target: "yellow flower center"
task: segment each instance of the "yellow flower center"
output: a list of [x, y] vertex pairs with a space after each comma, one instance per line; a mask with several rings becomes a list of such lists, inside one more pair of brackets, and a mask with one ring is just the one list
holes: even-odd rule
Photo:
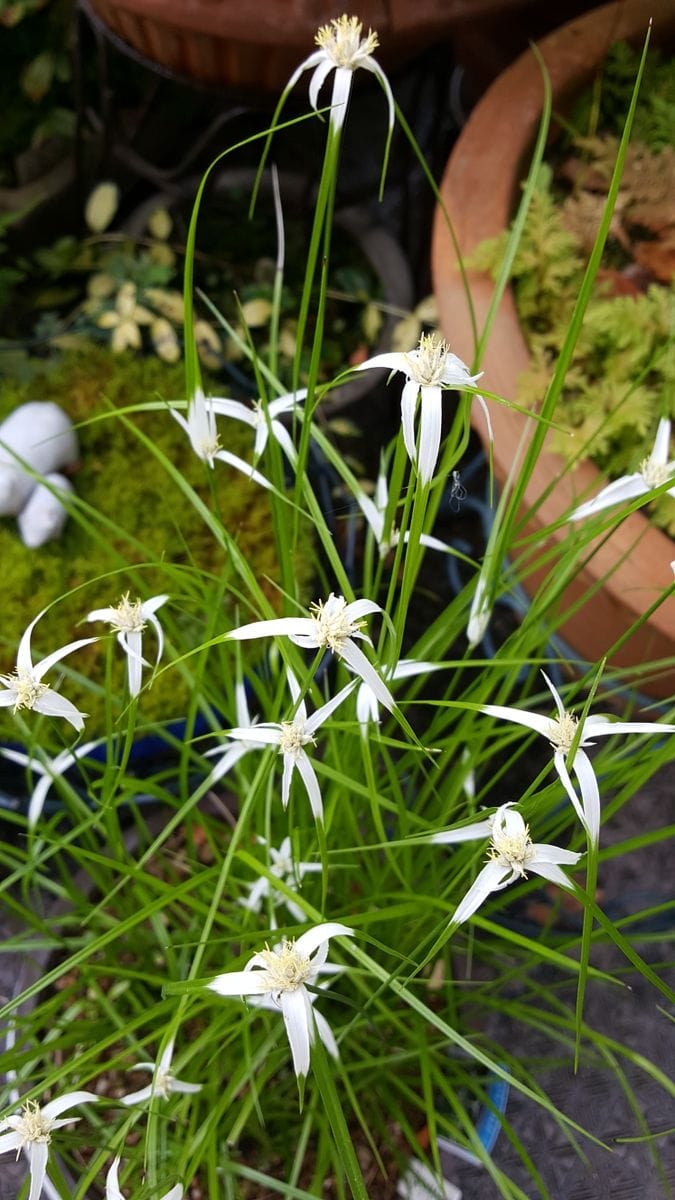
[[281, 753], [289, 754], [296, 759], [305, 745], [310, 743], [316, 745], [315, 739], [311, 735], [306, 732], [304, 723], [282, 723], [280, 737], [279, 745]]
[[167, 1099], [173, 1087], [174, 1077], [170, 1071], [159, 1071], [156, 1077], [154, 1088], [155, 1092]]
[[266, 949], [260, 953], [264, 960], [271, 991], [278, 993], [286, 991], [294, 991], [303, 986], [312, 973], [311, 961], [306, 957], [298, 953], [295, 947], [295, 942], [284, 940], [279, 948], [275, 950]]
[[525, 876], [525, 869], [533, 853], [533, 845], [529, 833], [529, 827], [522, 822], [522, 827], [514, 828], [514, 823], [510, 822], [510, 829], [506, 824], [493, 827], [490, 852], [490, 859], [500, 859], [508, 864], [512, 869]]
[[320, 601], [310, 606], [310, 613], [314, 626], [314, 633], [319, 646], [329, 648], [335, 653], [340, 653], [346, 641], [361, 629], [363, 622], [359, 621], [352, 621], [346, 612], [347, 602], [343, 596], [338, 597], [332, 596], [325, 604]]
[[366, 37], [362, 39], [362, 24], [356, 16], [349, 17], [345, 14], [318, 29], [315, 39], [316, 44], [325, 52], [338, 68], [355, 69], [359, 66], [362, 58], [371, 55], [379, 44], [377, 34], [370, 29]]
[[644, 481], [650, 489], [657, 487], [669, 480], [673, 471], [669, 471], [668, 464], [660, 464], [655, 462], [649, 457], [642, 461], [640, 465], [639, 470]]
[[449, 349], [447, 344], [440, 334], [434, 332], [430, 334], [422, 334], [415, 355], [410, 354], [404, 356], [408, 365], [410, 377], [416, 381], [420, 386], [436, 386], [441, 383]]
[[34, 677], [31, 671], [19, 670], [10, 676], [0, 676], [0, 678], [7, 688], [14, 690], [15, 696], [13, 711], [16, 712], [22, 708], [33, 709], [37, 701], [48, 689], [48, 685], [42, 683]]
[[549, 739], [552, 746], [556, 749], [560, 749], [566, 754], [570, 751], [578, 726], [578, 718], [569, 712], [565, 712], [562, 717], [551, 721], [549, 727]]
[[51, 1140], [52, 1120], [45, 1116], [36, 1101], [28, 1101], [23, 1109], [16, 1131], [21, 1139], [21, 1146], [34, 1143], [48, 1144]]
[[127, 592], [114, 610], [115, 616], [111, 620], [112, 627], [118, 631], [127, 633], [140, 632], [146, 627], [142, 615], [142, 603], [140, 599], [131, 602]]

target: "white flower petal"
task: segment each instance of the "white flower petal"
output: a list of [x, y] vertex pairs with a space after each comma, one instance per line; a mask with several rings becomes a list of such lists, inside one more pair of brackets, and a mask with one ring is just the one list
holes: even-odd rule
[[327, 77], [334, 68], [335, 65], [330, 58], [324, 57], [319, 63], [314, 71], [310, 81], [308, 90], [310, 106], [316, 111], [318, 107], [318, 98], [321, 88]]
[[400, 352], [389, 352], [376, 355], [359, 364], [355, 369], [359, 371], [374, 368], [380, 368], [387, 369], [391, 372], [396, 371], [407, 373], [408, 369], [408, 364], [406, 359], [406, 355]]
[[118, 1171], [120, 1163], [120, 1158], [118, 1155], [114, 1160], [110, 1167], [106, 1177], [106, 1200], [125, 1200], [119, 1186]]
[[600, 796], [596, 777], [590, 760], [583, 749], [578, 748], [574, 756], [573, 769], [579, 782], [581, 794], [581, 800], [585, 819], [584, 823], [593, 845], [597, 845], [599, 840], [600, 820]]
[[379, 702], [391, 712], [395, 706], [395, 701], [390, 692], [364, 654], [351, 638], [346, 638], [340, 652], [340, 657], [369, 687]]
[[[241, 745], [233, 745], [223, 752], [221, 758], [215, 766], [204, 782], [204, 786], [210, 787], [217, 782], [246, 754], [253, 748], [247, 745], [239, 744]], [[212, 750], [206, 752], [207, 756], [211, 756], [221, 751], [221, 747], [217, 747]]]
[[317, 1031], [322, 1043], [330, 1055], [335, 1059], [339, 1059], [339, 1050], [335, 1038], [325, 1017], [315, 1008], [313, 1010], [313, 1017]]
[[546, 718], [538, 714], [506, 706], [492, 705], [482, 705], [480, 711], [485, 714], [508, 720], [526, 727], [547, 737], [550, 736], [552, 722], [550, 718]]
[[351, 69], [336, 67], [331, 100], [330, 123], [334, 130], [339, 130], [343, 125], [346, 118], [348, 104], [353, 78], [353, 73]]
[[316, 821], [323, 821], [323, 810], [322, 799], [319, 784], [313, 767], [305, 752], [301, 751], [295, 762], [300, 775], [305, 785], [310, 802], [312, 813]]
[[430, 483], [433, 477], [440, 449], [442, 418], [442, 395], [440, 387], [429, 386], [421, 388], [420, 427], [419, 446], [417, 464], [420, 479], [423, 484]]
[[81, 712], [68, 700], [50, 688], [47, 689], [34, 704], [33, 708], [38, 712], [44, 715], [61, 717], [68, 721], [79, 733], [84, 727], [84, 720], [87, 714]]
[[49, 1147], [47, 1143], [29, 1142], [26, 1148], [30, 1167], [30, 1188], [28, 1200], [40, 1200], [45, 1180]]
[[170, 1091], [183, 1094], [198, 1094], [202, 1089], [203, 1085], [184, 1081], [178, 1079], [174, 1079]]
[[244, 742], [249, 746], [262, 747], [266, 745], [279, 745], [281, 734], [281, 725], [261, 723], [252, 725], [247, 728], [233, 728], [227, 732], [227, 737]]
[[210, 406], [216, 414], [225, 416], [231, 419], [238, 420], [246, 424], [250, 427], [255, 428], [258, 424], [257, 414], [247, 405], [242, 402], [227, 398], [214, 397], [210, 397]]
[[153, 1094], [153, 1085], [150, 1084], [141, 1089], [120, 1097], [119, 1102], [126, 1106], [131, 1106], [137, 1104], [144, 1103], [152, 1098]]
[[314, 624], [311, 618], [287, 617], [249, 623], [231, 631], [225, 635], [226, 640], [248, 640], [266, 636], [312, 636], [314, 629]]
[[[585, 810], [577, 795], [572, 783], [566, 764], [564, 753], [560, 750], [556, 750], [554, 757], [554, 766], [561, 780], [569, 798], [582, 824], [590, 836], [590, 830], [587, 821]], [[578, 749], [575, 759], [575, 768], [578, 756], [580, 752]]]
[[356, 716], [362, 728], [367, 727], [368, 722], [372, 721], [376, 723], [379, 721], [379, 711], [377, 699], [372, 690], [367, 684], [362, 682], [357, 692], [356, 701]]
[[420, 390], [419, 385], [415, 380], [407, 379], [402, 391], [401, 400], [401, 407], [402, 429], [405, 448], [412, 463], [416, 461], [416, 446], [414, 422], [417, 399]]
[[581, 520], [593, 515], [612, 505], [630, 500], [647, 493], [649, 490], [640, 472], [622, 477], [606, 486], [597, 496], [579, 506], [570, 514], [569, 519], [573, 521]]
[[490, 837], [492, 830], [492, 819], [473, 823], [453, 830], [441, 831], [433, 835], [431, 841], [436, 844], [455, 844], [480, 838]]
[[0, 1154], [10, 1151], [18, 1150], [21, 1145], [21, 1135], [14, 1131], [11, 1132], [0, 1134]]
[[[89, 1091], [83, 1090], [79, 1090], [64, 1095], [49, 1102], [41, 1108], [44, 1116], [51, 1120], [60, 1116], [64, 1111], [81, 1104], [98, 1102], [102, 1097]], [[68, 1120], [75, 1120], [79, 1118], [73, 1117]]]
[[255, 482], [266, 489], [270, 489], [274, 485], [249, 464], [244, 460], [230, 452], [225, 450], [217, 450], [213, 456], [238, 470]]
[[365, 69], [370, 71], [376, 75], [380, 82], [386, 95], [388, 107], [388, 125], [390, 132], [393, 127], [395, 116], [395, 108], [393, 94], [388, 80], [383, 70], [375, 60], [369, 57], [364, 56], [359, 65]]
[[571, 851], [549, 844], [540, 844], [534, 843], [531, 848], [534, 856], [529, 860], [528, 866], [533, 865], [535, 861], [542, 863], [548, 863], [568, 865], [574, 865], [581, 858], [581, 853]]
[[617, 734], [626, 734], [630, 733], [654, 735], [654, 734], [675, 732], [675, 725], [656, 722], [628, 722], [609, 720], [598, 716], [596, 717], [590, 716], [584, 724], [583, 741], [589, 736], [593, 738]]
[[559, 866], [551, 862], [537, 861], [532, 860], [527, 867], [544, 878], [560, 886], [567, 888], [573, 888], [573, 881], [563, 872]]
[[328, 942], [331, 937], [340, 935], [349, 936], [354, 936], [354, 930], [344, 924], [336, 922], [326, 922], [318, 925], [300, 935], [295, 944], [297, 952], [304, 957], [310, 957], [324, 942]]
[[175, 1184], [160, 1200], [182, 1200], [184, 1192], [183, 1186], [180, 1184]]
[[222, 974], [216, 977], [207, 987], [220, 995], [232, 997], [242, 997], [246, 995], [260, 995], [270, 990], [267, 974], [264, 970], [241, 970]]
[[305, 728], [308, 734], [312, 734], [325, 722], [354, 689], [356, 681], [353, 680], [344, 687], [331, 699], [313, 713], [305, 722]]
[[297, 760], [293, 755], [287, 754], [283, 754], [283, 761], [282, 784], [282, 794], [281, 798], [284, 809], [288, 807], [290, 796], [290, 789], [294, 769], [299, 763], [299, 755]]
[[292, 1055], [294, 1069], [297, 1076], [306, 1076], [309, 1070], [310, 1060], [310, 1036], [309, 1023], [304, 996], [304, 987], [293, 991], [286, 991], [281, 994], [280, 1002]]
[[671, 428], [671, 421], [667, 418], [662, 417], [659, 421], [654, 445], [650, 456], [651, 462], [659, 466], [664, 466], [668, 463]]
[[382, 612], [381, 606], [372, 600], [363, 598], [350, 602], [345, 609], [345, 616], [352, 622], [359, 620], [364, 616]]
[[98, 640], [95, 636], [90, 638], [79, 639], [68, 644], [53, 652], [37, 663], [33, 669], [34, 676], [39, 680], [54, 665], [67, 655], [82, 647], [93, 643]]
[[460, 924], [473, 915], [493, 891], [498, 890], [503, 886], [510, 874], [509, 866], [504, 866], [499, 860], [491, 860], [482, 869], [471, 887], [457, 907], [451, 919], [453, 924]]
[[297, 459], [297, 452], [289, 433], [283, 425], [277, 421], [272, 421], [272, 431], [275, 438], [282, 449], [291, 465], [295, 466]]
[[109, 606], [89, 611], [85, 620], [90, 621], [98, 621], [115, 622], [117, 617], [117, 610], [113, 607]]
[[557, 710], [559, 718], [562, 719], [565, 715], [565, 708], [560, 695], [554, 684], [543, 670], [541, 673], [553, 697]]

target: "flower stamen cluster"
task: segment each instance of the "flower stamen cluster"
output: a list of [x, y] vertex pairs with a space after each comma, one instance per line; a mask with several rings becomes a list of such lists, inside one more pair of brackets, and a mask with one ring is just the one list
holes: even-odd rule
[[20, 669], [13, 674], [0, 676], [0, 680], [6, 687], [14, 692], [13, 712], [15, 713], [23, 708], [33, 709], [38, 701], [48, 691], [48, 685], [41, 682], [29, 671]]
[[363, 58], [371, 56], [379, 44], [377, 34], [370, 29], [366, 37], [362, 38], [362, 24], [357, 17], [344, 14], [340, 17], [332, 19], [329, 23], [319, 28], [315, 37], [315, 43], [331, 60], [339, 68], [354, 70], [363, 64]]
[[428, 334], [422, 333], [416, 353], [404, 355], [409, 368], [410, 375], [421, 387], [438, 386], [443, 382], [443, 376], [449, 351], [449, 347], [445, 340], [436, 332]]
[[549, 741], [553, 748], [561, 751], [565, 754], [569, 753], [577, 731], [579, 720], [571, 713], [566, 711], [556, 720], [551, 720], [549, 728]]
[[526, 867], [534, 855], [534, 849], [528, 826], [522, 822], [521, 828], [512, 823], [493, 824], [489, 854], [490, 860], [497, 860], [522, 876], [526, 877]]
[[118, 604], [112, 611], [110, 622], [111, 626], [117, 631], [127, 633], [142, 632], [146, 626], [142, 611], [142, 601], [138, 599], [132, 602], [129, 598], [129, 593], [125, 593]]
[[667, 463], [660, 463], [656, 461], [651, 457], [647, 457], [640, 464], [639, 471], [645, 483], [650, 490], [659, 486], [671, 479], [672, 475], [672, 465]]
[[284, 940], [276, 950], [267, 948], [259, 953], [265, 964], [265, 968], [268, 975], [269, 989], [275, 996], [285, 992], [292, 992], [303, 986], [311, 976], [313, 969], [312, 964], [309, 958], [299, 953], [293, 940]]
[[304, 746], [308, 744], [316, 745], [316, 739], [307, 732], [304, 723], [282, 722], [280, 727], [279, 744], [280, 753], [291, 755], [295, 760], [299, 757]]
[[363, 621], [351, 619], [347, 612], [347, 602], [343, 596], [333, 596], [324, 604], [321, 600], [310, 605], [310, 614], [313, 625], [313, 635], [316, 639], [317, 647], [328, 648], [338, 655], [344, 649], [345, 643], [362, 629]]
[[29, 1144], [47, 1144], [51, 1142], [52, 1119], [46, 1116], [37, 1101], [28, 1101], [22, 1110], [21, 1116], [16, 1127], [16, 1132], [21, 1141], [17, 1151], [17, 1158], [20, 1149]]

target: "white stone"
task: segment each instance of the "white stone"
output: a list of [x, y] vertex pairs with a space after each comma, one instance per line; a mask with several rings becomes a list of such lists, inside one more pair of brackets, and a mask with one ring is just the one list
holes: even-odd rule
[[20, 513], [35, 487], [35, 480], [17, 463], [16, 454], [34, 471], [44, 477], [78, 461], [78, 442], [72, 422], [66, 413], [54, 402], [28, 402], [14, 410], [0, 425], [0, 511], [0, 515], [16, 515]]
[[68, 511], [59, 498], [46, 484], [63, 492], [72, 493], [74, 489], [70, 481], [63, 474], [51, 473], [45, 477], [45, 483], [35, 486], [23, 508], [17, 518], [17, 522], [21, 539], [28, 548], [38, 548], [48, 541], [60, 537], [68, 515]]

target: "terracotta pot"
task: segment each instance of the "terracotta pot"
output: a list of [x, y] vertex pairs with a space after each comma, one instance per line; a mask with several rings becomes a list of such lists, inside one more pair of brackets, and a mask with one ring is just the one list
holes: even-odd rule
[[[480, 242], [505, 230], [512, 216], [538, 128], [543, 98], [542, 78], [534, 56], [528, 51], [500, 76], [477, 105], [454, 148], [440, 188], [462, 255], [469, 256]], [[594, 554], [561, 599], [561, 613], [607, 576], [600, 590], [558, 629], [574, 650], [587, 660], [597, 661], [674, 581], [670, 563], [675, 557], [674, 542], [639, 513], [628, 516]], [[561, 28], [538, 44], [552, 81], [553, 111], [559, 111], [593, 79], [610, 44], [620, 38], [642, 45], [649, 15], [654, 18], [653, 40], [665, 44], [675, 36], [675, 0], [656, 0], [647, 8], [642, 0], [627, 0], [604, 6]], [[441, 326], [454, 352], [470, 363], [475, 349], [468, 308], [449, 232], [439, 210], [434, 227], [432, 265]], [[543, 449], [525, 497], [525, 508], [529, 508], [555, 479], [555, 485], [527, 526], [529, 534], [553, 523], [583, 494], [584, 499], [601, 488], [603, 480], [594, 465], [586, 460], [574, 471], [564, 471], [561, 458]], [[508, 399], [515, 399], [518, 376], [529, 367], [529, 355], [519, 324], [512, 291], [506, 289], [483, 360], [486, 388]], [[611, 659], [611, 665], [625, 667], [675, 655], [675, 596], [671, 595]], [[515, 411], [493, 403], [495, 473], [501, 485], [515, 457], [523, 430], [523, 416]], [[469, 272], [470, 289], [480, 330], [488, 309], [495, 284], [485, 273]], [[663, 671], [647, 689], [655, 696], [671, 696], [675, 690], [675, 672]], [[563, 544], [571, 527], [564, 526], [547, 536], [546, 545]], [[545, 572], [524, 579], [525, 588], [533, 595]]]
[[[339, 15], [342, 9], [330, 0], [270, 0], [254, 5], [248, 0], [86, 0], [98, 19], [135, 51], [175, 73], [209, 84], [274, 92], [281, 90], [298, 64], [314, 49], [314, 37], [318, 27]], [[412, 6], [405, 0], [362, 0], [356, 11], [366, 30], [371, 27], [378, 33], [382, 47], [380, 57], [385, 68], [400, 63], [430, 45], [456, 22], [499, 10], [520, 8], [525, 0], [419, 0]]]

